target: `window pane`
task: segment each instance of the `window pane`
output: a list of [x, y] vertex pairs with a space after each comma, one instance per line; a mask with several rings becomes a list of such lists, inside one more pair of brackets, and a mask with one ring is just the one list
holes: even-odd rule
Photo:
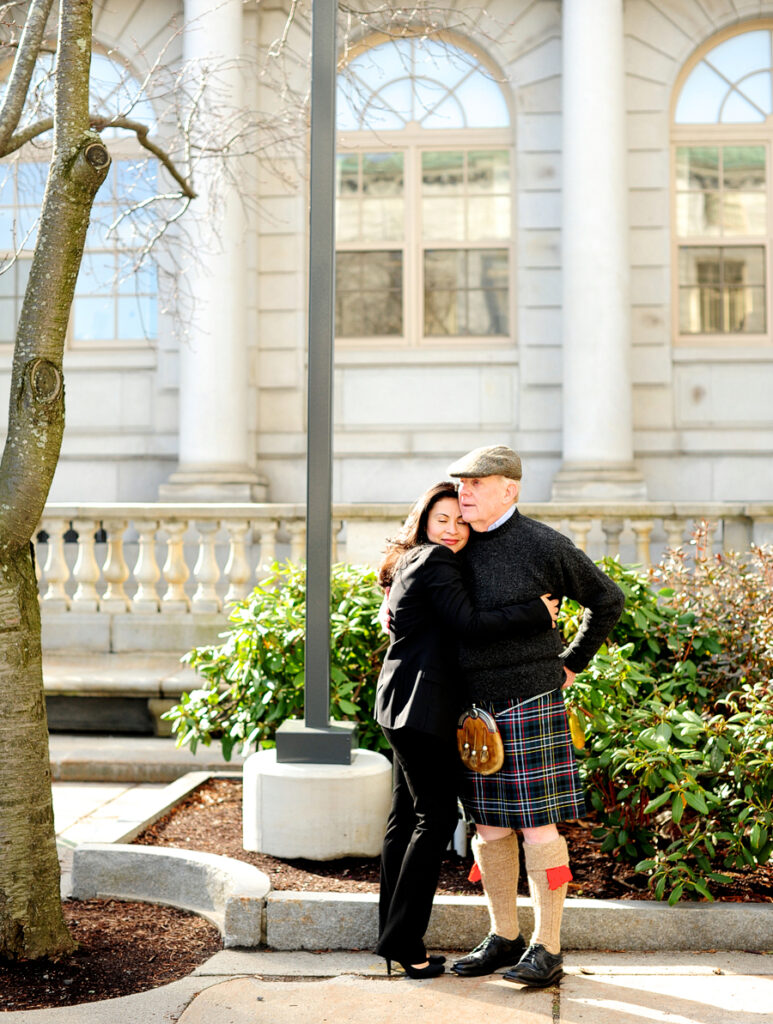
[[424, 334], [428, 337], [437, 336], [454, 336], [467, 332], [460, 329], [460, 321], [458, 305], [464, 296], [464, 292], [448, 291], [425, 292]]
[[424, 265], [424, 275], [425, 289], [435, 290], [452, 289], [466, 286], [466, 271], [463, 259], [463, 253], [452, 250], [429, 250], [425, 252]]
[[745, 247], [726, 246], [722, 247], [683, 247], [679, 254], [679, 310], [680, 332], [689, 334], [707, 333], [762, 333], [766, 330], [765, 253], [763, 246]]
[[14, 340], [16, 322], [16, 301], [12, 298], [0, 298], [0, 342], [4, 343], [8, 343]]
[[118, 285], [118, 291], [122, 294], [136, 294], [155, 295], [157, 290], [157, 273], [156, 266], [149, 262], [144, 262], [140, 267], [119, 278]]
[[467, 238], [472, 241], [479, 241], [485, 239], [504, 239], [509, 238], [511, 233], [510, 210], [510, 200], [508, 196], [483, 196], [470, 198], [468, 202], [468, 229]]
[[88, 294], [111, 293], [115, 284], [115, 266], [112, 254], [100, 252], [86, 252], [83, 257], [76, 285], [76, 294]]
[[460, 241], [465, 240], [465, 207], [463, 197], [449, 199], [437, 198], [422, 199], [423, 236], [428, 240], [437, 240]]
[[504, 250], [470, 250], [468, 254], [468, 287], [477, 288], [506, 287], [508, 274], [508, 253]]
[[16, 245], [21, 248], [28, 250], [33, 250], [35, 246], [38, 232], [40, 209], [39, 207], [29, 207], [21, 206], [16, 209], [17, 221]]
[[360, 209], [358, 201], [349, 199], [339, 199], [336, 204], [336, 238], [340, 241], [354, 241], [360, 237], [359, 216]]
[[702, 284], [720, 284], [720, 248], [692, 248], [682, 247], [679, 252], [679, 279], [680, 285]]
[[392, 336], [402, 334], [402, 251], [371, 252], [337, 252], [336, 262], [336, 336], [343, 337]]
[[363, 292], [361, 306], [363, 313], [362, 335], [367, 336], [399, 336], [402, 332], [402, 294], [393, 292], [384, 294]]
[[154, 297], [144, 296], [134, 297], [122, 297], [117, 300], [118, 326], [118, 338], [122, 340], [133, 340], [147, 338], [156, 338], [156, 302]]
[[506, 250], [465, 250], [449, 251], [427, 250], [425, 254], [425, 336], [462, 335], [502, 335], [508, 333], [508, 255]]
[[76, 298], [74, 304], [74, 324], [73, 333], [76, 340], [110, 340], [115, 337], [114, 316], [114, 307], [112, 299], [98, 298]]
[[727, 247], [722, 249], [723, 260], [722, 269], [722, 283], [731, 284], [764, 285], [765, 271], [764, 251], [762, 246], [746, 247]]
[[30, 161], [18, 164], [16, 172], [17, 178], [18, 201], [24, 204], [35, 206], [39, 208], [42, 202], [48, 170], [47, 163]]
[[736, 147], [723, 147], [723, 188], [728, 189], [735, 189], [747, 191], [758, 189], [764, 189], [766, 184], [765, 165], [765, 148], [761, 146], [740, 146]]
[[720, 215], [721, 211], [720, 192], [707, 192], [705, 193], [679, 193], [676, 197], [677, 234], [681, 237], [687, 237], [691, 235], [720, 235]]
[[336, 162], [336, 193], [339, 198], [343, 196], [356, 195], [358, 191], [359, 157], [355, 155], [338, 155]]
[[765, 333], [765, 300], [763, 288], [741, 288], [729, 287], [725, 293], [725, 304], [724, 313], [725, 317], [724, 330], [729, 333]]
[[721, 123], [747, 123], [764, 122], [766, 116], [750, 102], [737, 92], [733, 91], [728, 94], [726, 99], [722, 106], [720, 117]]
[[468, 191], [473, 192], [488, 192], [507, 193], [509, 189], [509, 153], [503, 149], [492, 151], [473, 151], [468, 154]]
[[422, 190], [424, 195], [458, 195], [463, 192], [464, 182], [464, 161], [462, 152], [423, 152], [422, 157]]
[[676, 180], [678, 189], [704, 190], [719, 189], [719, 147], [678, 147], [676, 155]]
[[483, 336], [507, 335], [507, 292], [499, 289], [482, 290], [471, 291], [469, 295], [469, 309], [467, 331], [470, 335]]
[[679, 309], [680, 333], [688, 334], [718, 333], [721, 329], [721, 313], [720, 292], [719, 288], [689, 288], [680, 288], [679, 295]]
[[362, 326], [362, 302], [360, 292], [337, 292], [336, 299], [336, 335], [340, 337], [362, 337], [364, 333]]
[[725, 193], [723, 197], [723, 234], [728, 235], [757, 235], [766, 233], [766, 194], [761, 192], [742, 193]]
[[403, 235], [404, 209], [403, 199], [364, 199], [362, 203], [362, 239], [369, 241], [393, 241], [401, 239]]
[[719, 118], [720, 106], [728, 91], [728, 81], [702, 61], [693, 69], [681, 91], [675, 114], [675, 120], [677, 124], [696, 123], [716, 123]]
[[379, 153], [375, 154], [362, 154], [362, 187], [363, 193], [369, 196], [401, 196], [403, 192], [403, 153]]
[[15, 219], [13, 210], [6, 208], [0, 209], [0, 250], [14, 250], [14, 221]]

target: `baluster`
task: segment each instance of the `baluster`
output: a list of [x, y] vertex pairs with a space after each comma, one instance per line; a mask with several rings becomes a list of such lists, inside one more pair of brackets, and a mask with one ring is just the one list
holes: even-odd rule
[[650, 549], [650, 538], [655, 522], [651, 519], [633, 519], [630, 523], [636, 539], [636, 561], [646, 568], [649, 568], [651, 564]]
[[219, 522], [215, 520], [196, 521], [196, 526], [200, 535], [199, 552], [197, 561], [194, 567], [194, 577], [197, 582], [197, 587], [192, 600], [192, 609], [194, 613], [211, 613], [221, 611], [221, 602], [217, 595], [215, 586], [221, 575], [215, 556], [215, 535], [219, 528]]
[[571, 531], [574, 542], [580, 550], [586, 551], [588, 535], [592, 526], [592, 520], [589, 518], [570, 518], [568, 524]]
[[560, 533], [565, 534], [563, 527], [563, 518], [548, 517], [544, 517], [540, 520], [545, 525], [550, 527]]
[[306, 533], [306, 524], [304, 520], [296, 520], [287, 524], [287, 529], [291, 539], [290, 550], [290, 561], [294, 563], [298, 563], [305, 560]]
[[667, 541], [668, 548], [677, 548], [683, 546], [686, 527], [686, 519], [682, 518], [664, 518], [663, 523]]
[[331, 525], [332, 532], [331, 541], [331, 562], [334, 563], [338, 561], [338, 543], [337, 539], [343, 525], [342, 520], [334, 520]]
[[602, 519], [601, 526], [603, 532], [606, 540], [606, 555], [612, 557], [620, 555], [620, 537], [624, 527], [624, 519], [615, 517]]
[[70, 573], [65, 556], [64, 535], [69, 526], [69, 521], [61, 519], [45, 519], [41, 525], [48, 535], [48, 549], [45, 567], [45, 576], [47, 584], [47, 589], [42, 599], [48, 612], [63, 612], [68, 610], [70, 606], [70, 600], [66, 592], [66, 586]]
[[224, 572], [229, 582], [229, 587], [224, 600], [226, 604], [244, 599], [247, 595], [250, 576], [250, 568], [246, 553], [246, 535], [249, 529], [249, 523], [245, 520], [226, 520], [226, 526], [229, 536], [229, 553]]
[[713, 555], [714, 541], [718, 525], [717, 521], [704, 520], [699, 524], [701, 529], [696, 550], [696, 557], [701, 557], [707, 559], [711, 559]]
[[78, 532], [78, 555], [73, 571], [73, 577], [78, 585], [72, 599], [72, 611], [93, 612], [98, 611], [99, 603], [99, 595], [95, 585], [100, 576], [100, 570], [95, 555], [95, 535], [98, 523], [94, 520], [73, 520], [73, 528]]
[[103, 576], [107, 584], [105, 592], [100, 603], [100, 610], [110, 613], [126, 613], [129, 609], [130, 603], [125, 591], [124, 586], [129, 576], [129, 569], [124, 557], [123, 546], [124, 534], [128, 526], [128, 520], [113, 520], [103, 522], [107, 535], [107, 551], [105, 563], [103, 567]]
[[158, 520], [144, 519], [135, 520], [134, 524], [139, 536], [138, 545], [138, 555], [133, 574], [137, 584], [137, 590], [131, 604], [132, 611], [138, 613], [157, 612], [159, 608], [159, 599], [156, 586], [161, 574], [157, 562], [155, 548], [155, 538], [159, 525]]
[[164, 522], [164, 529], [167, 533], [167, 554], [163, 569], [164, 578], [167, 584], [167, 589], [162, 598], [161, 609], [162, 613], [177, 612], [187, 612], [190, 607], [190, 601], [184, 589], [186, 582], [190, 575], [190, 571], [185, 561], [184, 550], [184, 535], [188, 527], [188, 521]]
[[276, 561], [276, 546], [279, 521], [271, 520], [266, 522], [260, 522], [254, 527], [259, 538], [260, 550], [255, 571], [255, 576], [258, 581], [270, 574], [272, 564]]

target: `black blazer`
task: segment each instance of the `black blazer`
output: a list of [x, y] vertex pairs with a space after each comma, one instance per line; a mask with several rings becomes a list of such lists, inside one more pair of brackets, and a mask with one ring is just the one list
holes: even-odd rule
[[407, 727], [437, 735], [451, 736], [464, 702], [457, 656], [457, 641], [478, 642], [511, 634], [527, 635], [552, 628], [550, 613], [541, 598], [488, 611], [478, 611], [473, 607], [463, 583], [461, 560], [445, 546], [427, 543], [410, 551], [395, 573], [388, 599], [390, 645], [385, 656], [377, 687], [376, 718], [380, 725], [393, 729]]

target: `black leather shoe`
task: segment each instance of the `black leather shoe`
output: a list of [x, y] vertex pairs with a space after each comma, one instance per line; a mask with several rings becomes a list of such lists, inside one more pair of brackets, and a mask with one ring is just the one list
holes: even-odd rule
[[551, 954], [542, 944], [531, 944], [527, 949], [518, 963], [504, 974], [504, 978], [531, 987], [547, 987], [559, 979], [563, 974], [563, 958], [561, 954]]
[[491, 932], [471, 953], [453, 963], [451, 970], [461, 976], [480, 976], [492, 973], [499, 968], [516, 964], [520, 961], [526, 947], [525, 939], [519, 934], [515, 940], [508, 940]]

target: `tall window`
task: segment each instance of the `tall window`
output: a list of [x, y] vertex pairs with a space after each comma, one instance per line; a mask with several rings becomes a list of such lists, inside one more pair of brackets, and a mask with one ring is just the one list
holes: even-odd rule
[[511, 173], [509, 113], [502, 91], [491, 73], [476, 56], [446, 42], [411, 38], [381, 42], [356, 56], [339, 77], [337, 185], [336, 333], [339, 338], [415, 345], [451, 339], [474, 342], [481, 338], [509, 340], [511, 331]]
[[[132, 219], [120, 216], [132, 205], [156, 194], [157, 161], [144, 159], [132, 134], [115, 128], [103, 132], [109, 140], [113, 162], [107, 179], [97, 194], [78, 280], [68, 334], [68, 343], [74, 347], [108, 344], [146, 344], [156, 336], [157, 287], [155, 270], [149, 264], [135, 270], [139, 247]], [[0, 344], [13, 342], [32, 258], [50, 157], [50, 137], [42, 136], [34, 145], [25, 147], [17, 161], [6, 164], [0, 172], [0, 276]], [[150, 103], [142, 96], [139, 85], [124, 67], [97, 52], [92, 56], [92, 108], [107, 116], [130, 112], [131, 117], [152, 127], [155, 118]], [[42, 58], [26, 113], [32, 120], [50, 112], [52, 61]]]
[[766, 22], [709, 43], [686, 70], [676, 101], [673, 130], [674, 218], [677, 341], [689, 344], [766, 343], [770, 341], [771, 245], [773, 230], [770, 201], [773, 94], [773, 23]]

